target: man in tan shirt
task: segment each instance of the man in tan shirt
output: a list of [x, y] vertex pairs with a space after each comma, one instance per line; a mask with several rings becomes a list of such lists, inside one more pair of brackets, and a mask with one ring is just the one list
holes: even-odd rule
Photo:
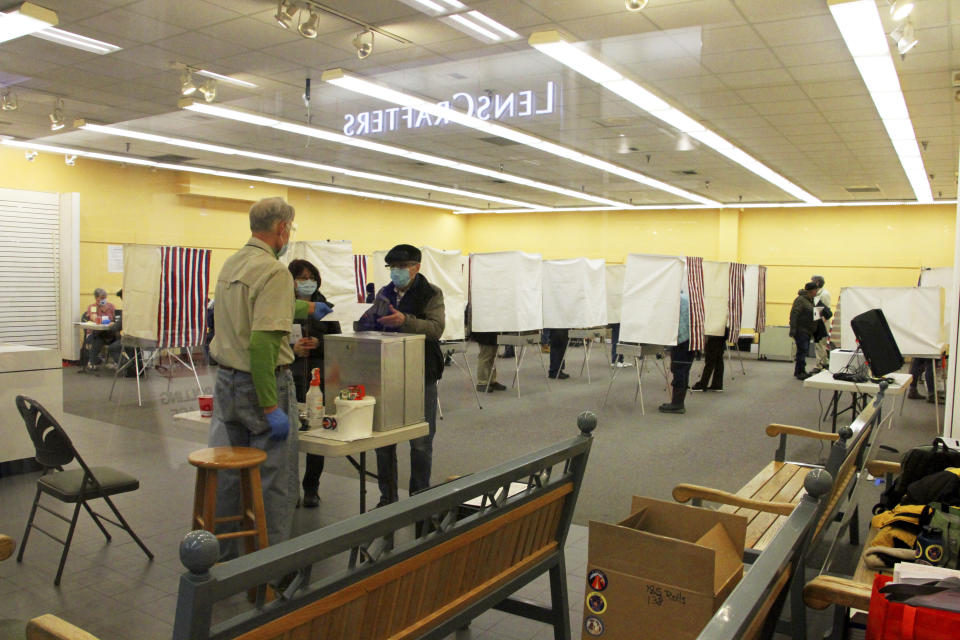
[[[290, 536], [294, 504], [298, 496], [298, 453], [295, 421], [297, 412], [294, 384], [289, 367], [294, 358], [288, 337], [295, 316], [303, 318], [309, 314], [318, 319], [331, 311], [326, 304], [296, 301], [292, 276], [277, 258], [285, 252], [293, 226], [294, 208], [280, 198], [266, 198], [254, 204], [249, 213], [252, 236], [247, 244], [225, 262], [218, 277], [215, 298], [215, 334], [210, 349], [219, 366], [214, 394], [215, 400], [209, 440], [210, 446], [242, 446], [260, 448], [268, 454], [260, 469], [269, 544], [285, 541]], [[236, 472], [221, 472], [218, 480], [217, 517], [239, 513], [239, 479]], [[233, 548], [225, 548], [225, 555], [233, 555]]]

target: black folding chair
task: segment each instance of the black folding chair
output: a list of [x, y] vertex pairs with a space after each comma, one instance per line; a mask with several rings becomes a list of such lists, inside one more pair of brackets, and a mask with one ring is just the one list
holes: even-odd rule
[[[64, 546], [54, 584], [59, 585], [67, 556], [74, 533], [81, 506], [86, 510], [108, 541], [112, 538], [103, 525], [105, 521], [125, 530], [151, 560], [154, 556], [138, 537], [108, 496], [138, 490], [140, 481], [135, 477], [110, 467], [103, 466], [89, 467], [80, 456], [69, 437], [53, 416], [36, 401], [24, 396], [16, 396], [16, 403], [35, 448], [37, 462], [44, 467], [43, 475], [37, 480], [37, 490], [17, 557], [18, 562], [22, 561], [31, 528], [36, 529]], [[65, 541], [33, 523], [38, 508], [68, 523], [69, 528]], [[71, 520], [39, 503], [41, 493], [45, 493], [63, 502], [75, 504]], [[87, 502], [103, 497], [118, 521], [113, 520], [92, 510]], [[75, 461], [81, 466], [77, 469], [64, 470], [63, 466]]]

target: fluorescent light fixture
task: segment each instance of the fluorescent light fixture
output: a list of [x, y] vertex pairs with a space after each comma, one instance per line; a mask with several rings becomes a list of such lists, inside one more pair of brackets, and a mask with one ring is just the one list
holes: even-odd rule
[[243, 157], [280, 164], [296, 166], [328, 173], [334, 173], [369, 180], [438, 192], [491, 202], [495, 202], [529, 208], [538, 208], [542, 205], [476, 192], [370, 172], [354, 170], [336, 166], [311, 162], [292, 158], [256, 152], [191, 140], [90, 123], [81, 120], [74, 123], [79, 129], [96, 133], [124, 138], [171, 145], [225, 155]]
[[341, 69], [324, 71], [321, 77], [323, 81], [351, 91], [422, 111], [438, 116], [489, 135], [502, 137], [556, 156], [620, 176], [632, 181], [656, 188], [681, 197], [713, 206], [720, 206], [717, 202], [606, 161], [504, 125], [474, 117], [419, 97], [398, 91], [354, 75]]
[[[451, 205], [436, 202], [377, 193], [292, 180], [251, 175], [243, 173], [185, 165], [158, 162], [126, 155], [102, 153], [11, 139], [0, 139], [0, 144], [8, 146], [58, 154], [71, 155], [106, 161], [137, 165], [169, 170], [212, 175], [250, 182], [258, 182], [332, 193], [412, 204], [448, 210], [452, 209]], [[464, 211], [477, 212], [477, 209], [467, 209]]]
[[[453, 211], [454, 214], [468, 214], [472, 213], [493, 214], [559, 213], [574, 212], [643, 211], [707, 210], [713, 208], [700, 205], [645, 205], [629, 206], [625, 205], [620, 207], [547, 207], [532, 209], [490, 209], [478, 210], [458, 209]], [[842, 207], [914, 206], [931, 204], [912, 201], [847, 201], [814, 203], [794, 202], [730, 203], [721, 206], [726, 209], [766, 209], [789, 208]], [[957, 199], [938, 200], [933, 204], [954, 205], [958, 203]]]
[[916, 139], [909, 119], [909, 115], [876, 3], [871, 0], [828, 0], [829, 8], [882, 120], [917, 200], [921, 203], [933, 203], [932, 192]]
[[447, 6], [452, 10], [463, 10], [467, 8], [465, 4], [464, 4], [458, 0], [440, 0], [438, 1]]
[[449, 25], [470, 36], [485, 42], [497, 42], [503, 39], [500, 35], [490, 30], [466, 17], [465, 14], [455, 14], [440, 18], [440, 21]]
[[546, 55], [551, 57], [627, 100], [644, 111], [697, 140], [795, 197], [806, 202], [819, 203], [819, 199], [750, 156], [720, 136], [631, 79], [627, 78], [601, 60], [566, 40], [556, 30], [533, 33], [529, 39], [529, 44]]
[[187, 99], [179, 101], [181, 108], [213, 116], [271, 128], [291, 133], [404, 158], [408, 160], [445, 167], [465, 172], [492, 178], [582, 200], [618, 207], [624, 205], [621, 202], [579, 191], [562, 187], [475, 165], [368, 140], [349, 136], [337, 132], [268, 117], [224, 106], [207, 104]]
[[33, 36], [45, 40], [100, 55], [104, 55], [122, 50], [122, 48], [116, 45], [59, 29], [51, 27], [31, 34]]
[[429, 15], [440, 15], [448, 12], [450, 10], [432, 0], [399, 0], [403, 3]]
[[479, 11], [473, 10], [466, 13], [465, 15], [472, 19], [477, 23], [483, 25], [509, 39], [516, 39], [520, 38], [520, 34], [514, 31]]
[[190, 69], [194, 74], [203, 76], [217, 80], [226, 83], [246, 88], [257, 88], [258, 85], [253, 83], [203, 69]]
[[0, 42], [8, 41], [46, 29], [58, 24], [58, 18], [55, 12], [25, 1], [19, 8], [5, 13], [0, 13]]

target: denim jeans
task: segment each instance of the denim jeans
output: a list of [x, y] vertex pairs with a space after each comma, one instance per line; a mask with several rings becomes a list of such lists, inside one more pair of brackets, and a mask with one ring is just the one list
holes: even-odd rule
[[[214, 393], [214, 408], [208, 446], [235, 446], [259, 448], [267, 453], [267, 459], [260, 465], [260, 471], [269, 545], [273, 545], [290, 538], [294, 505], [299, 496], [298, 477], [298, 430], [297, 409], [293, 379], [288, 369], [276, 374], [278, 406], [290, 419], [290, 428], [287, 440], [273, 440], [269, 438], [271, 431], [259, 403], [251, 375], [245, 372], [221, 369], [217, 375]], [[216, 514], [217, 518], [240, 513], [240, 495], [239, 472], [230, 470], [219, 470], [218, 477]], [[236, 556], [235, 540], [221, 542], [222, 560]], [[218, 532], [237, 530], [237, 523], [227, 523], [218, 527]]]
[[[437, 404], [438, 398], [436, 381], [425, 383], [424, 394], [425, 420], [429, 426], [429, 434], [410, 441], [410, 463], [411, 467], [409, 489], [410, 494], [429, 488], [432, 465], [433, 441], [436, 431]], [[398, 469], [397, 446], [391, 445], [376, 449], [378, 483], [381, 495], [380, 502], [385, 503], [398, 501]]]
[[795, 365], [794, 375], [798, 376], [805, 373], [806, 359], [810, 344], [811, 336], [803, 331], [798, 331], [794, 337], [796, 346]]

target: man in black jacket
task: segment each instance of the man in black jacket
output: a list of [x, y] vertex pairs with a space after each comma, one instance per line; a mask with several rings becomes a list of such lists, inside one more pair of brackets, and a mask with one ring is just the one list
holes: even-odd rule
[[[432, 462], [432, 445], [436, 429], [437, 399], [437, 382], [443, 373], [443, 357], [439, 342], [445, 326], [445, 311], [442, 291], [420, 274], [421, 251], [412, 245], [401, 244], [392, 248], [384, 259], [390, 270], [391, 283], [380, 289], [371, 307], [358, 322], [358, 330], [390, 331], [425, 335], [424, 396], [425, 419], [429, 426], [429, 434], [410, 441], [410, 458], [411, 472], [409, 490], [411, 494], [429, 487]], [[379, 484], [381, 495], [379, 506], [397, 501], [397, 459], [396, 444], [376, 449]]]
[[790, 336], [794, 338], [796, 346], [795, 368], [794, 375], [797, 379], [803, 380], [810, 376], [806, 371], [806, 358], [811, 338], [814, 333], [816, 326], [813, 313], [813, 301], [819, 286], [813, 282], [808, 282], [794, 301], [790, 313]]

